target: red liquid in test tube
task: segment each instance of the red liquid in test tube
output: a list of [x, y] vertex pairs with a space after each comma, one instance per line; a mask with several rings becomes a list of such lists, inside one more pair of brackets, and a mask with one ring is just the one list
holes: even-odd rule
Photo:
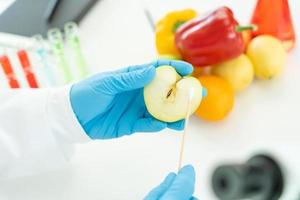
[[11, 88], [20, 88], [19, 82], [17, 81], [16, 76], [14, 72], [8, 57], [6, 55], [2, 55], [1, 57], [0, 55], [0, 62], [2, 66], [3, 70], [5, 74], [9, 84]]
[[24, 72], [28, 83], [31, 88], [37, 88], [39, 87], [35, 76], [32, 70], [32, 68], [27, 54], [26, 51], [22, 50], [21, 50], [17, 52], [17, 54], [19, 59]]

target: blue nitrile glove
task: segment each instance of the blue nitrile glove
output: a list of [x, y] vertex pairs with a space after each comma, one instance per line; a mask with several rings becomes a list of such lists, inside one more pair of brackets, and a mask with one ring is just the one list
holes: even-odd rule
[[174, 173], [170, 173], [159, 186], [153, 189], [144, 199], [145, 200], [197, 200], [195, 199], [197, 198], [193, 197], [195, 181], [195, 173], [194, 169], [191, 165], [187, 165], [181, 169], [177, 175]]
[[70, 99], [73, 110], [78, 120], [87, 134], [93, 139], [107, 139], [120, 137], [125, 135], [129, 135], [136, 132], [157, 132], [167, 127], [176, 130], [182, 130], [184, 125], [184, 120], [173, 123], [166, 123], [155, 119], [148, 113], [144, 102], [143, 93], [143, 87], [149, 83], [155, 77], [155, 68], [164, 65], [169, 65], [174, 67], [179, 74], [186, 75], [192, 73], [193, 67], [188, 63], [181, 61], [160, 60], [152, 63], [125, 68], [117, 71], [98, 74], [87, 79], [77, 83], [72, 86], [70, 94]]

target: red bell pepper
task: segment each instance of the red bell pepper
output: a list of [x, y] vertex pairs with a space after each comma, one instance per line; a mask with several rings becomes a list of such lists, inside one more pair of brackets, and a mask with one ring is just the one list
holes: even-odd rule
[[[239, 31], [238, 24], [233, 15], [233, 12], [227, 7], [222, 7], [204, 16], [191, 20], [187, 22], [183, 25], [176, 31], [175, 38], [176, 45], [182, 55], [183, 59], [198, 67], [202, 67], [222, 62], [236, 57], [243, 53], [245, 46], [242, 35]], [[253, 27], [245, 27], [247, 29]]]

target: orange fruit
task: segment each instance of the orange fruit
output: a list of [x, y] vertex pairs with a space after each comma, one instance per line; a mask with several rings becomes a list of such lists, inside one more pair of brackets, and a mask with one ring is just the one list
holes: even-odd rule
[[199, 79], [202, 85], [206, 88], [207, 92], [207, 96], [203, 99], [200, 105], [195, 113], [196, 115], [197, 116], [203, 119], [211, 121], [217, 121], [223, 119], [232, 110], [234, 103], [234, 92], [229, 82], [226, 81], [226, 80], [216, 76], [203, 76], [199, 78]]

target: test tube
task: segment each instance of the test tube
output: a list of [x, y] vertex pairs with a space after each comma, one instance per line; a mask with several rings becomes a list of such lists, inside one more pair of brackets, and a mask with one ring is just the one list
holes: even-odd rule
[[37, 81], [37, 80], [33, 71], [32, 68], [27, 52], [24, 50], [19, 50], [17, 53], [18, 57], [24, 73], [30, 88], [39, 88]]
[[79, 35], [78, 28], [77, 24], [73, 22], [69, 22], [65, 24], [64, 29], [66, 36], [66, 37], [68, 44], [71, 48], [71, 50], [73, 53], [77, 67], [79, 71], [79, 76], [81, 79], [86, 77], [88, 74], [88, 70], [86, 62], [82, 51], [80, 39]]
[[56, 85], [56, 81], [53, 69], [51, 69], [50, 60], [49, 62], [47, 50], [45, 46], [45, 42], [42, 35], [35, 35], [34, 37], [33, 35], [34, 44], [35, 42], [34, 46], [36, 49], [36, 53], [38, 56], [40, 61], [43, 66], [43, 72], [45, 76], [47, 79], [47, 81], [50, 86], [54, 86]]
[[63, 39], [61, 31], [57, 28], [53, 28], [55, 29], [50, 29], [48, 32], [48, 38], [50, 42], [51, 48], [56, 58], [58, 65], [60, 68], [63, 74], [65, 83], [68, 83], [72, 81], [72, 75], [69, 67], [67, 62], [65, 58], [64, 45]]
[[6, 77], [10, 87], [13, 88], [20, 88], [20, 85], [17, 79], [14, 71], [11, 64], [9, 59], [7, 55], [1, 55], [0, 58], [0, 62], [3, 69], [4, 73]]

